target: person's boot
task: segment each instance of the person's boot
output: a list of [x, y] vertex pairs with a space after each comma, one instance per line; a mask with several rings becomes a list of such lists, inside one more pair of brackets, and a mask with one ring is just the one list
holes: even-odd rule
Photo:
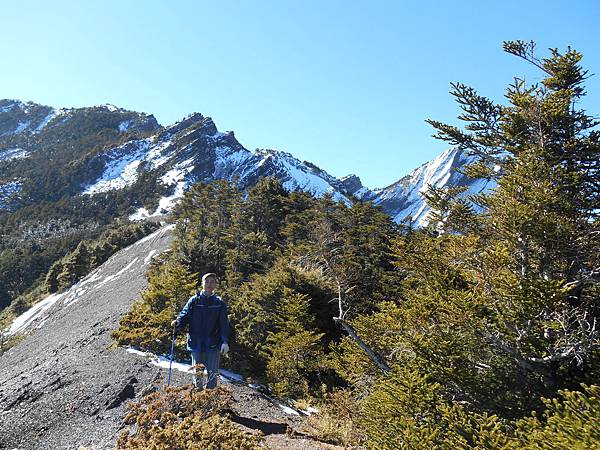
[[193, 381], [194, 387], [198, 390], [202, 390], [205, 388], [206, 384], [206, 378], [204, 374], [204, 370], [205, 368], [204, 364], [199, 363], [201, 364], [198, 364], [193, 367], [194, 371]]

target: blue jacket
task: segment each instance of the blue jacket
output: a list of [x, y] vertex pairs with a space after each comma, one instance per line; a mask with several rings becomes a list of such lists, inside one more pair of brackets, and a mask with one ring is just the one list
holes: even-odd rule
[[201, 352], [213, 350], [219, 350], [222, 343], [228, 342], [230, 333], [230, 328], [227, 315], [227, 306], [220, 297], [215, 294], [208, 296], [202, 291], [192, 296], [187, 302], [177, 317], [177, 325], [180, 327], [185, 325], [189, 325], [189, 331], [187, 345], [187, 350], [195, 352]]

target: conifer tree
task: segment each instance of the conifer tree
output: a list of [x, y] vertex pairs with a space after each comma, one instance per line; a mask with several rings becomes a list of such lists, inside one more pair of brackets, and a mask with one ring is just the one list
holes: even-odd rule
[[[154, 259], [148, 276], [149, 280], [148, 288], [142, 293], [142, 297], [134, 303], [131, 310], [120, 321], [119, 329], [112, 333], [112, 337], [120, 344], [125, 344], [134, 346], [159, 353], [165, 353], [169, 350], [172, 328], [170, 324], [195, 290], [197, 286], [197, 274], [190, 273], [187, 268], [177, 261], [171, 256], [162, 256]], [[184, 335], [180, 334], [178, 340], [178, 353], [182, 356], [188, 356], [185, 350]]]
[[232, 245], [228, 236], [231, 234], [233, 208], [237, 208], [239, 204], [241, 193], [236, 187], [225, 181], [218, 180], [211, 184], [197, 183], [185, 195], [175, 212], [175, 216], [178, 220], [176, 231], [176, 247], [179, 259], [192, 271], [197, 273], [214, 272], [220, 276], [224, 274], [227, 263], [226, 256], [228, 246]]
[[[439, 136], [479, 156], [481, 161], [465, 170], [471, 175], [494, 179], [498, 186], [492, 193], [469, 198], [484, 208], [479, 215], [457, 191], [432, 190], [427, 196], [437, 211], [430, 229], [414, 230], [393, 240], [401, 285], [397, 301], [383, 302], [375, 315], [362, 314], [351, 322], [359, 335], [388, 362], [392, 370], [382, 376], [376, 365], [345, 338], [336, 350], [336, 369], [364, 396], [362, 424], [373, 448], [474, 448], [552, 448], [542, 440], [526, 436], [555, 436], [559, 448], [583, 448], [598, 439], [584, 437], [574, 429], [595, 409], [594, 386], [572, 416], [542, 399], [556, 396], [562, 389], [581, 390], [580, 382], [597, 382], [600, 373], [598, 323], [599, 274], [597, 213], [600, 151], [596, 122], [578, 108], [585, 72], [579, 66], [581, 55], [569, 49], [564, 55], [552, 49], [550, 58], [540, 61], [534, 57], [532, 44], [506, 42], [504, 50], [524, 58], [542, 69], [547, 77], [538, 85], [526, 88], [524, 81], [518, 80], [507, 91], [508, 106], [497, 105], [462, 84], [452, 86], [464, 114], [460, 117], [467, 121], [466, 131], [433, 121]], [[544, 413], [545, 420], [511, 421], [529, 415], [532, 409]], [[528, 430], [521, 435], [514, 435], [515, 422]], [[393, 445], [392, 435], [404, 436]]]
[[289, 288], [284, 288], [273, 312], [272, 331], [268, 332], [266, 352], [270, 354], [267, 361], [266, 372], [269, 381], [278, 395], [301, 397], [308, 395], [311, 375], [318, 372], [324, 365], [324, 355], [322, 345], [320, 341], [324, 333], [315, 333], [315, 322], [310, 312], [309, 304], [310, 300], [307, 295], [298, 293]]
[[260, 179], [254, 186], [249, 189], [248, 194], [247, 206], [248, 220], [251, 225], [251, 230], [255, 232], [264, 232], [270, 245], [273, 249], [280, 240], [280, 227], [287, 213], [287, 193], [279, 180], [273, 177], [265, 177]]
[[62, 270], [62, 265], [60, 261], [56, 261], [56, 262], [52, 264], [46, 275], [45, 282], [49, 293], [54, 293], [58, 291], [59, 287], [58, 277]]
[[311, 246], [306, 246], [310, 256], [309, 264], [322, 270], [335, 286], [336, 296], [336, 310], [332, 318], [368, 356], [381, 370], [389, 372], [390, 368], [382, 356], [369, 345], [363, 337], [359, 336], [352, 324], [352, 319], [361, 314], [373, 313], [385, 295], [392, 278], [391, 254], [388, 250], [394, 229], [390, 217], [368, 204], [354, 203], [350, 208], [332, 203], [330, 198], [325, 197], [317, 202], [315, 219], [310, 223]]
[[71, 253], [62, 263], [62, 272], [57, 277], [57, 281], [60, 289], [70, 287], [75, 281], [80, 279], [89, 273], [90, 263], [90, 252], [87, 243], [84, 241], [79, 244], [74, 252]]
[[599, 123], [578, 107], [585, 92], [583, 85], [588, 73], [579, 65], [583, 55], [569, 48], [564, 54], [553, 48], [549, 58], [538, 60], [533, 43], [514, 41], [503, 44], [505, 51], [522, 58], [542, 70], [545, 77], [539, 85], [527, 86], [524, 80], [517, 79], [507, 90], [508, 106], [498, 106], [461, 84], [453, 84], [453, 93], [465, 113], [460, 117], [467, 122], [467, 132], [433, 121], [429, 122], [440, 131], [438, 136], [482, 157], [477, 170], [490, 177], [499, 172], [498, 187], [492, 195], [481, 196], [478, 200], [486, 209], [481, 237], [484, 251], [496, 254], [487, 260], [487, 273], [495, 272], [494, 276], [477, 277], [485, 284], [489, 311], [480, 334], [487, 343], [508, 356], [529, 376], [529, 385], [541, 380], [546, 389], [555, 390], [559, 382], [580, 376], [598, 363], [596, 358], [599, 341], [599, 307], [598, 301], [600, 270], [597, 249], [600, 244], [597, 207], [600, 196], [600, 134], [595, 128]]
[[175, 247], [178, 254], [179, 259], [191, 270], [198, 273], [203, 272], [206, 265], [206, 259], [204, 253], [204, 247], [205, 239], [208, 237], [211, 211], [214, 204], [212, 192], [213, 188], [211, 184], [195, 183], [191, 188], [184, 196], [175, 209], [174, 216], [177, 221], [177, 225], [175, 232], [177, 238]]
[[[318, 327], [324, 321], [314, 313], [328, 307], [328, 302], [331, 297], [331, 292], [323, 279], [316, 273], [305, 271], [292, 264], [285, 258], [279, 258], [267, 273], [253, 275], [249, 282], [244, 283], [238, 288], [227, 291], [230, 298], [229, 308], [232, 324], [235, 334], [233, 350], [237, 352], [239, 361], [245, 363], [259, 373], [264, 372], [267, 362], [272, 356], [274, 348], [273, 339], [285, 340], [297, 331], [308, 331], [316, 346], [322, 348], [325, 344], [319, 342], [320, 333], [329, 331]], [[325, 323], [331, 323], [328, 318]]]

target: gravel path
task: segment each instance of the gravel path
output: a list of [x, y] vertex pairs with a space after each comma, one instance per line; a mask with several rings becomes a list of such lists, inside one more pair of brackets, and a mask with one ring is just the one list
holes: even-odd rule
[[[172, 241], [171, 227], [164, 227], [156, 232], [112, 256], [109, 260], [64, 294], [25, 329], [26, 338], [0, 357], [0, 449], [23, 449], [48, 450], [71, 449], [113, 449], [121, 428], [127, 402], [141, 397], [146, 389], [166, 378], [166, 371], [149, 364], [147, 357], [129, 353], [122, 348], [114, 348], [109, 333], [117, 327], [120, 318], [148, 284], [144, 275], [152, 257], [168, 249]], [[333, 449], [338, 447], [314, 441], [305, 433], [304, 417], [287, 414], [269, 399], [241, 383], [227, 384], [234, 397], [234, 421], [250, 432], [263, 431], [269, 449]], [[172, 383], [183, 384], [189, 383], [189, 375], [174, 370]]]

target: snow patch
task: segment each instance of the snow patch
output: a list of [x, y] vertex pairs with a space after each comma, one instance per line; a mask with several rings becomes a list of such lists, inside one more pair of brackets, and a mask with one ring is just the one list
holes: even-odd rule
[[55, 109], [52, 109], [51, 111], [41, 122], [32, 132], [32, 134], [34, 134], [39, 133], [42, 129], [46, 127], [50, 121], [59, 115], [59, 111], [58, 113]]
[[138, 258], [136, 257], [131, 261], [122, 269], [113, 276], [117, 277], [121, 275], [130, 269], [137, 260]]
[[18, 148], [9, 148], [7, 149], [0, 150], [0, 161], [9, 161], [15, 159], [23, 159], [29, 156], [31, 152]]
[[22, 187], [22, 183], [19, 181], [11, 181], [13, 182], [4, 183], [0, 184], [0, 210], [9, 207], [8, 202], [9, 198], [20, 191]]
[[229, 133], [218, 132], [217, 130], [217, 132], [210, 136], [207, 137], [215, 141], [219, 140], [222, 138], [226, 137]]
[[213, 178], [218, 179], [222, 179], [227, 177], [231, 179], [237, 176], [241, 183], [253, 169], [251, 164], [254, 157], [250, 152], [244, 149], [242, 150], [234, 150], [227, 146], [219, 146], [215, 148], [215, 160]]
[[220, 373], [229, 379], [232, 380], [245, 383], [244, 377], [241, 375], [224, 369], [220, 369]]
[[285, 413], [292, 415], [300, 415], [299, 412], [294, 409], [280, 403], [278, 403], [278, 404]]
[[155, 249], [151, 251], [150, 252], [146, 257], [144, 260], [144, 263], [147, 264], [151, 261], [153, 257], [156, 253], [157, 252]]
[[151, 216], [150, 215], [150, 214], [146, 208], [142, 207], [132, 214], [127, 218], [131, 221], [135, 222], [143, 220]]
[[22, 331], [35, 320], [39, 317], [61, 298], [63, 297], [63, 294], [52, 294], [34, 305], [28, 310], [19, 316], [12, 322], [11, 326], [6, 334], [7, 336], [11, 336]]
[[312, 173], [305, 172], [302, 167], [285, 157], [282, 157], [275, 160], [277, 165], [283, 168], [291, 178], [283, 183], [283, 187], [290, 191], [298, 189], [308, 192], [318, 197], [321, 197], [328, 193], [333, 195], [333, 199], [339, 202], [349, 205], [350, 201], [322, 178]]
[[[191, 364], [183, 363], [174, 360], [172, 361], [167, 357], [162, 355], [158, 356], [150, 352], [146, 352], [130, 347], [124, 348], [128, 353], [144, 357], [149, 358], [151, 364], [160, 368], [169, 370], [169, 368], [186, 373], [192, 376], [192, 369]], [[246, 384], [243, 377], [236, 373], [224, 369], [220, 369], [220, 381], [228, 383], [235, 382]], [[286, 413], [292, 415], [300, 415], [300, 413], [296, 410], [279, 402], [269, 399], [271, 401], [277, 405]], [[252, 384], [247, 386], [254, 388]], [[206, 368], [203, 372], [206, 373]], [[314, 408], [308, 408], [314, 410]]]
[[175, 229], [175, 224], [172, 224], [161, 228], [153, 233], [143, 238], [135, 243], [134, 245], [139, 245], [164, 234]]
[[164, 152], [167, 148], [171, 146], [172, 142], [171, 135], [168, 135], [165, 139], [161, 141], [156, 145], [150, 148], [146, 157], [146, 161], [151, 162], [151, 169], [154, 169], [164, 164], [172, 155], [173, 151], [166, 153]]
[[468, 190], [461, 195], [465, 196], [490, 190], [495, 185], [485, 180], [472, 180], [459, 173], [454, 169], [474, 162], [477, 158], [455, 147], [448, 149], [433, 160], [421, 166], [399, 181], [384, 189], [377, 190], [377, 198], [373, 201], [378, 206], [388, 201], [393, 202], [401, 202], [402, 209], [394, 211], [394, 221], [401, 222], [410, 216], [415, 226], [422, 227], [428, 225], [430, 209], [425, 200], [423, 194], [432, 186], [440, 188], [451, 185], [456, 186], [463, 185], [468, 186]]
[[145, 208], [140, 208], [134, 213], [129, 216], [129, 220], [133, 221], [137, 221], [152, 217], [156, 217], [167, 214], [172, 211], [179, 200], [183, 197], [187, 183], [186, 181], [181, 181], [177, 183], [173, 194], [169, 196], [161, 197], [157, 208], [152, 214]]
[[109, 159], [114, 155], [114, 159], [107, 163], [103, 174], [99, 180], [85, 188], [82, 194], [87, 195], [91, 195], [115, 189], [123, 188], [134, 183], [138, 178], [137, 168], [144, 159], [147, 154], [149, 146], [149, 141], [145, 139], [135, 142], [137, 147], [133, 153], [122, 155], [120, 154], [128, 144], [113, 149], [106, 154]]
[[99, 275], [99, 268], [97, 268], [89, 274], [82, 280], [78, 283], [80, 287], [90, 283], [95, 283], [101, 280], [102, 276]]
[[120, 123], [118, 127], [119, 131], [123, 132], [127, 131], [133, 122], [133, 120], [128, 120]]
[[17, 103], [11, 103], [11, 104], [1, 107], [0, 108], [0, 113], [2, 113], [10, 111], [16, 106], [19, 104]]
[[160, 179], [161, 182], [166, 185], [170, 185], [174, 184], [182, 179], [183, 175], [182, 171], [179, 169], [173, 168], [163, 175]]
[[169, 369], [170, 365], [174, 369], [183, 372], [191, 374], [191, 364], [182, 363], [174, 361], [171, 363], [170, 359], [164, 356], [155, 356], [151, 359], [150, 363], [158, 367], [163, 368]]
[[191, 172], [194, 168], [194, 161], [193, 157], [178, 163], [170, 170], [161, 177], [160, 180], [163, 184], [168, 185], [172, 185], [176, 183], [180, 182], [184, 180], [186, 175]]
[[131, 268], [138, 258], [136, 257], [131, 261], [125, 267], [115, 274], [111, 275], [107, 277], [102, 281], [98, 283], [93, 286], [93, 289], [98, 289], [102, 287], [108, 283], [116, 279], [122, 275]]
[[30, 123], [29, 121], [25, 122], [22, 122], [20, 120], [17, 126], [13, 132], [13, 134], [18, 134], [20, 133], [28, 127]]
[[174, 207], [178, 200], [183, 197], [185, 188], [187, 183], [184, 181], [177, 183], [174, 193], [171, 196], [163, 197], [159, 200], [159, 205], [153, 216], [156, 216], [170, 212]]
[[66, 306], [68, 306], [74, 303], [80, 299], [82, 295], [86, 293], [87, 289], [82, 288], [76, 284], [76, 285], [71, 288], [66, 294], [63, 304]]
[[363, 186], [359, 189], [353, 194], [356, 198], [361, 199], [365, 196], [369, 194], [371, 192], [368, 188]]

